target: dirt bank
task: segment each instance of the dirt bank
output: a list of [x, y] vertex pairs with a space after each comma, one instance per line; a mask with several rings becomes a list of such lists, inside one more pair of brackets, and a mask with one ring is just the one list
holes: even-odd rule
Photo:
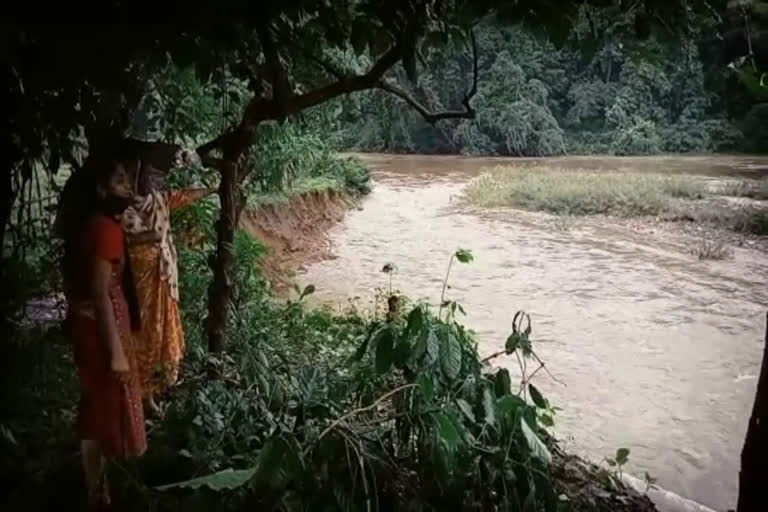
[[277, 291], [285, 291], [291, 283], [292, 276], [305, 265], [330, 256], [330, 243], [326, 235], [329, 229], [343, 219], [346, 210], [354, 206], [352, 200], [343, 193], [333, 189], [307, 191], [292, 197], [285, 202], [266, 204], [245, 212], [241, 219], [241, 227], [248, 233], [267, 247], [268, 252], [262, 263], [262, 270]]

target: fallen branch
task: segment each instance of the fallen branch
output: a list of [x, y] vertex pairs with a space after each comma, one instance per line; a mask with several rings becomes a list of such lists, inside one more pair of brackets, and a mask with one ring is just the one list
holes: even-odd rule
[[340, 424], [344, 422], [349, 418], [356, 415], [373, 409], [378, 406], [381, 402], [403, 390], [415, 387], [419, 384], [411, 383], [413, 384], [407, 384], [394, 389], [386, 393], [369, 405], [364, 407], [353, 410], [347, 413], [335, 420], [319, 434], [317, 441], [321, 440], [326, 435]]

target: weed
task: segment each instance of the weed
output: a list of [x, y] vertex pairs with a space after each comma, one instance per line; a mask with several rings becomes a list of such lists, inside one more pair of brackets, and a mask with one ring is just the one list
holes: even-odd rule
[[758, 200], [768, 200], [768, 178], [764, 178], [757, 180], [743, 180], [726, 182], [717, 192], [723, 195], [733, 197], [743, 197]]
[[628, 448], [619, 448], [613, 457], [605, 457], [604, 461], [611, 469], [605, 472], [604, 474], [609, 482], [617, 488], [620, 488], [623, 477], [623, 466], [628, 462], [630, 451]]
[[733, 251], [723, 240], [710, 239], [706, 237], [702, 237], [697, 245], [691, 249], [691, 253], [700, 260], [723, 260], [733, 257]]

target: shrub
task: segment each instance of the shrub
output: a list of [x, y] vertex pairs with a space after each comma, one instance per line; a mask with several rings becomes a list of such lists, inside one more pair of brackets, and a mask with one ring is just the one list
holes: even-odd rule
[[764, 210], [756, 211], [749, 214], [746, 221], [746, 230], [752, 234], [762, 236], [768, 236], [768, 211]]
[[655, 123], [649, 120], [635, 117], [631, 121], [616, 128], [611, 145], [612, 152], [618, 155], [633, 155], [654, 154], [660, 152], [661, 148], [661, 138], [657, 130]]

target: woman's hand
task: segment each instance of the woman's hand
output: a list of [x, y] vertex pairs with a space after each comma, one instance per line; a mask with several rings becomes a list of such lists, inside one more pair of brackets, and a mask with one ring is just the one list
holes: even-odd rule
[[113, 373], [119, 374], [127, 374], [130, 370], [129, 362], [123, 350], [121, 349], [115, 351], [112, 355], [110, 363], [110, 368]]

